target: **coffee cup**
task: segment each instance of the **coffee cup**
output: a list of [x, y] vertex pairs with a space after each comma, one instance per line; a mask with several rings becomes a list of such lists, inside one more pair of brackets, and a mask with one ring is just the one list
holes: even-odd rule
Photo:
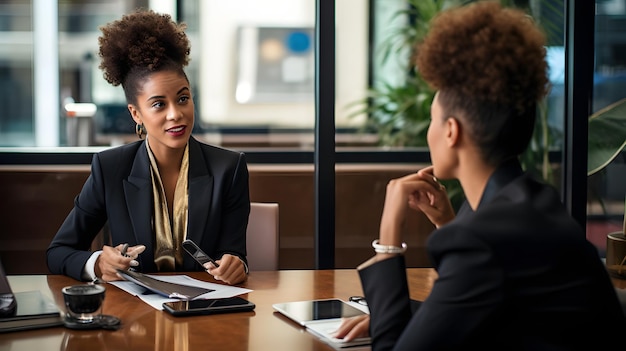
[[83, 323], [85, 324], [97, 322], [101, 316], [102, 312], [102, 306], [105, 295], [105, 289], [102, 285], [88, 284], [84, 284], [80, 285], [65, 286], [62, 291], [66, 308], [66, 318], [73, 323]]
[[614, 232], [607, 235], [606, 265], [609, 272], [612, 275], [619, 278], [626, 278], [626, 235], [622, 232]]

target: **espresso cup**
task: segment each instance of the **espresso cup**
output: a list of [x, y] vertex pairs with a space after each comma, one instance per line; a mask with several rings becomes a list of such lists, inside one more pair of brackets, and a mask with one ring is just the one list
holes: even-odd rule
[[105, 289], [102, 285], [88, 284], [79, 285], [65, 286], [62, 290], [67, 313], [66, 314], [67, 318], [72, 322], [77, 323], [93, 323], [101, 316], [102, 310], [102, 306], [105, 295]]

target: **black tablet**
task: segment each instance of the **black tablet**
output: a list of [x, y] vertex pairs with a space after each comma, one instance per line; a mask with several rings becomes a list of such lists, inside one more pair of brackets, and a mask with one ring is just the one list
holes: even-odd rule
[[235, 312], [253, 311], [255, 307], [255, 304], [241, 297], [236, 296], [236, 297], [213, 299], [202, 299], [182, 301], [166, 302], [162, 304], [165, 311], [175, 316], [202, 315]]

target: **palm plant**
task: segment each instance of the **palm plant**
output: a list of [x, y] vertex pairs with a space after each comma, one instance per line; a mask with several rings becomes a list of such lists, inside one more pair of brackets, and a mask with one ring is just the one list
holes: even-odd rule
[[[602, 171], [623, 151], [626, 146], [626, 99], [623, 99], [596, 112], [589, 117], [588, 132], [588, 163], [587, 172], [588, 176], [592, 176]], [[626, 202], [623, 225], [623, 233], [626, 233]], [[604, 208], [604, 203], [600, 203]]]
[[[367, 98], [351, 104], [361, 106], [352, 116], [367, 114], [368, 118], [364, 130], [378, 132], [380, 145], [394, 147], [416, 146], [421, 147], [426, 146], [426, 134], [430, 120], [430, 107], [435, 93], [415, 70], [412, 60], [415, 44], [421, 41], [428, 31], [430, 20], [448, 6], [466, 5], [474, 0], [406, 0], [406, 7], [394, 13], [394, 19], [400, 17], [407, 19], [405, 24], [390, 32], [380, 46], [381, 62], [386, 63], [390, 59], [399, 57], [400, 70], [406, 73], [399, 84], [384, 82], [370, 89]], [[589, 176], [602, 169], [624, 149], [626, 130], [626, 103], [621, 101], [592, 115], [589, 119]], [[549, 156], [549, 151], [560, 137], [559, 131], [548, 123], [548, 101], [544, 100], [538, 105], [537, 122], [529, 147], [520, 157], [523, 168], [550, 183], [555, 183]], [[524, 9], [531, 14], [545, 32], [549, 45], [563, 46], [563, 15], [561, 2], [552, 0], [500, 0], [504, 6], [513, 6]], [[463, 196], [460, 186], [451, 181], [446, 184], [452, 203], [459, 203]]]
[[[427, 147], [426, 135], [430, 120], [430, 109], [435, 93], [416, 71], [412, 59], [416, 43], [421, 42], [428, 31], [431, 19], [444, 9], [450, 6], [461, 5], [471, 2], [471, 0], [406, 0], [406, 7], [397, 11], [393, 15], [392, 21], [398, 18], [405, 19], [406, 24], [391, 30], [381, 44], [380, 50], [381, 64], [387, 63], [394, 58], [399, 66], [399, 70], [406, 73], [399, 84], [384, 81], [370, 89], [366, 98], [355, 102], [349, 106], [361, 106], [351, 116], [367, 115], [368, 119], [363, 127], [363, 131], [372, 131], [377, 132], [379, 145], [390, 147]], [[458, 181], [443, 181], [453, 206], [457, 209], [462, 202], [464, 195]]]
[[361, 106], [352, 116], [367, 114], [368, 118], [364, 126], [366, 131], [375, 131], [379, 137], [379, 144], [385, 146], [426, 146], [426, 133], [430, 120], [430, 106], [434, 97], [434, 92], [415, 70], [412, 60], [415, 44], [421, 41], [427, 33], [431, 19], [439, 12], [447, 7], [472, 2], [467, 0], [406, 0], [406, 7], [395, 12], [392, 21], [399, 17], [405, 19], [407, 24], [391, 30], [381, 44], [380, 50], [381, 64], [385, 64], [392, 59], [398, 60], [399, 69], [406, 73], [399, 84], [384, 81], [370, 89], [366, 98], [353, 104]]
[[605, 168], [609, 163], [615, 159], [626, 146], [626, 98], [619, 101], [604, 108], [593, 114], [589, 117], [588, 158], [588, 175], [590, 176]]
[[[386, 39], [382, 41], [380, 49], [381, 64], [385, 64], [391, 59], [398, 59], [399, 69], [406, 73], [399, 84], [384, 81], [370, 89], [366, 98], [351, 105], [362, 106], [351, 116], [367, 115], [368, 119], [363, 127], [364, 131], [375, 131], [378, 135], [379, 145], [390, 147], [427, 147], [426, 135], [430, 120], [430, 107], [435, 93], [416, 71], [412, 61], [415, 45], [423, 40], [428, 31], [431, 20], [440, 12], [449, 6], [460, 6], [473, 2], [473, 0], [406, 0], [406, 7], [395, 12], [392, 21], [400, 17], [406, 19], [405, 24], [389, 32]], [[538, 116], [537, 128], [529, 148], [521, 158], [524, 168], [547, 179], [551, 178], [548, 155], [555, 131], [548, 126], [547, 119], [547, 107], [544, 102]], [[457, 207], [462, 201], [464, 196], [458, 181], [445, 181], [451, 201]], [[501, 0], [504, 6], [516, 6], [512, 0]], [[525, 8], [531, 7], [528, 1], [522, 1]]]

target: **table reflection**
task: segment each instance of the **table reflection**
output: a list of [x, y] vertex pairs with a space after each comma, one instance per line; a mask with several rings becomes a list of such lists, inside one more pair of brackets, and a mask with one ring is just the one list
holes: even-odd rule
[[[106, 290], [102, 313], [120, 318], [121, 324], [119, 330], [75, 330], [59, 327], [9, 333], [0, 333], [0, 351], [83, 350], [87, 351], [116, 350], [148, 351], [165, 350], [210, 350], [256, 351], [277, 350], [328, 351], [332, 348], [296, 324], [275, 313], [272, 307], [274, 303], [315, 299], [338, 298], [346, 300], [351, 296], [362, 294], [358, 273], [354, 270], [289, 270], [277, 271], [253, 272], [242, 286], [253, 291], [241, 296], [256, 304], [255, 311], [178, 317], [152, 307], [138, 298], [110, 284], [104, 284]], [[65, 310], [61, 290], [65, 286], [80, 283], [68, 277], [59, 275], [44, 276], [10, 276], [9, 280], [16, 291], [39, 290], [50, 295], [61, 309]], [[423, 299], [428, 295], [435, 276], [432, 269], [409, 269], [407, 274], [412, 298]], [[204, 272], [186, 272], [190, 277], [215, 282]]]

